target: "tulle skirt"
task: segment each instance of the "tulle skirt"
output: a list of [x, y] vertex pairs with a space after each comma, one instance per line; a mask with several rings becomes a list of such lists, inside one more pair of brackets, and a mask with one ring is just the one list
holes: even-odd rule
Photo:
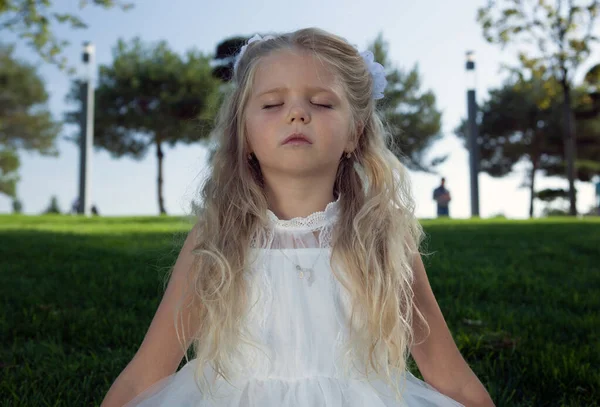
[[190, 361], [177, 372], [159, 381], [132, 400], [124, 407], [156, 407], [160, 406], [179, 407], [295, 407], [303, 406], [316, 407], [463, 407], [461, 404], [442, 394], [426, 383], [418, 379], [409, 372], [405, 373], [404, 388], [401, 401], [397, 401], [386, 382], [373, 380], [369, 382], [351, 379], [344, 379], [322, 376], [311, 376], [296, 378], [271, 378], [265, 379], [249, 378], [233, 383], [235, 387], [224, 381], [213, 390], [214, 396], [203, 395], [194, 380], [194, 372], [196, 365], [196, 359]]

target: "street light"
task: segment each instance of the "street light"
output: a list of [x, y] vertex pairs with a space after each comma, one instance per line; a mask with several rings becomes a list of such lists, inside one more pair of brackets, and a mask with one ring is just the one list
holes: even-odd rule
[[476, 85], [475, 74], [475, 58], [474, 51], [466, 51], [466, 59], [467, 81], [467, 89], [471, 90], [475, 90]]
[[477, 142], [478, 134], [478, 129], [476, 121], [477, 112], [476, 97], [475, 57], [473, 51], [466, 51], [467, 84], [468, 126], [468, 141], [470, 161], [470, 174], [471, 196], [471, 211], [473, 217], [479, 217], [479, 197], [478, 184], [479, 162], [479, 147]]
[[79, 190], [78, 211], [79, 214], [91, 215], [91, 163], [93, 142], [94, 120], [94, 90], [92, 81], [93, 77], [93, 58], [95, 49], [94, 45], [89, 42], [84, 42], [83, 47], [82, 61], [87, 68], [87, 72], [82, 75], [80, 89], [80, 95], [82, 104], [81, 117], [80, 158]]

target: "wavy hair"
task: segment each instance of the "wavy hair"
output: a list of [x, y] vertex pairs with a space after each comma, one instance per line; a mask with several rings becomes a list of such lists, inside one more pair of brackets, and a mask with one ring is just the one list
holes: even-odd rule
[[244, 277], [248, 268], [251, 238], [268, 227], [267, 212], [268, 207], [259, 162], [247, 159], [249, 151], [245, 127], [245, 110], [258, 64], [263, 57], [279, 50], [297, 50], [311, 52], [335, 73], [351, 106], [352, 128], [363, 129], [359, 134], [351, 134], [357, 143], [352, 160], [340, 160], [334, 185], [334, 196], [340, 196], [340, 215], [333, 234], [331, 262], [334, 274], [346, 290], [351, 300], [350, 333], [344, 354], [362, 362], [364, 376], [370, 376], [371, 370], [392, 385], [398, 397], [402, 395], [392, 379], [392, 374], [404, 372], [414, 338], [412, 326], [414, 313], [427, 325], [414, 303], [412, 287], [413, 279], [412, 263], [422, 241], [423, 231], [414, 214], [414, 205], [406, 169], [392, 152], [392, 140], [377, 111], [372, 96], [373, 80], [364, 61], [355, 48], [342, 38], [316, 28], [308, 28], [276, 36], [273, 40], [254, 42], [248, 46], [234, 74], [233, 84], [220, 109], [212, 136], [218, 142], [210, 174], [202, 188], [202, 203], [197, 218], [193, 266], [187, 276], [191, 301], [179, 308], [190, 307], [192, 317], [198, 320], [198, 329], [180, 344], [193, 343], [193, 352], [199, 363], [195, 376], [203, 393], [210, 392], [210, 385], [204, 378], [198, 379], [204, 366], [209, 363], [218, 375], [229, 382], [240, 343], [247, 340], [242, 323], [249, 307], [248, 283]]

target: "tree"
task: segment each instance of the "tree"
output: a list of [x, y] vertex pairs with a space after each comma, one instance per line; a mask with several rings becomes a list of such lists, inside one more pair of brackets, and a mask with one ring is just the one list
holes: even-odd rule
[[388, 84], [385, 91], [381, 109], [385, 120], [389, 127], [396, 147], [394, 152], [404, 163], [409, 168], [417, 171], [434, 172], [434, 167], [445, 161], [448, 156], [439, 156], [426, 163], [424, 156], [433, 143], [441, 138], [441, 114], [436, 107], [436, 98], [432, 91], [421, 91], [421, 78], [416, 64], [408, 73], [393, 66], [388, 57], [388, 44], [380, 34], [368, 48], [373, 52], [376, 61], [380, 63], [385, 67]]
[[[562, 120], [560, 103], [554, 96], [560, 92], [560, 85], [551, 77], [545, 78], [544, 72], [532, 72], [528, 78], [523, 75], [523, 71], [513, 70], [514, 75], [507, 80], [501, 88], [489, 90], [489, 97], [481, 106], [478, 122], [478, 141], [481, 157], [480, 166], [482, 171], [493, 177], [502, 177], [513, 171], [514, 165], [524, 160], [531, 163], [523, 186], [530, 188], [530, 202], [529, 215], [533, 217], [535, 197], [541, 199], [535, 189], [536, 174], [540, 171], [546, 175], [565, 176], [563, 155], [564, 151], [561, 128]], [[600, 132], [593, 128], [599, 121], [580, 118], [578, 122], [577, 147], [581, 152], [575, 166], [577, 178], [582, 181], [589, 181], [590, 175], [600, 170], [600, 165], [596, 164], [595, 168], [589, 163], [600, 162]], [[588, 95], [578, 87], [574, 92], [574, 103], [577, 113], [588, 101]], [[467, 124], [464, 120], [455, 132], [462, 139], [467, 140]]]
[[568, 201], [568, 190], [562, 189], [545, 189], [540, 191], [536, 192], [536, 198], [540, 200], [545, 203], [545, 205], [542, 211], [542, 216], [546, 217], [557, 216], [568, 216], [568, 205], [564, 207], [563, 202]]
[[0, 193], [14, 197], [16, 190], [16, 185], [19, 179], [17, 171], [19, 167], [18, 150], [36, 151], [43, 155], [50, 156], [58, 156], [55, 144], [56, 139], [61, 129], [61, 125], [53, 120], [52, 115], [46, 107], [48, 96], [43, 82], [36, 72], [36, 68], [13, 58], [14, 47], [0, 45]]
[[[512, 172], [515, 165], [524, 159], [530, 162], [530, 169], [525, 183], [530, 189], [530, 217], [533, 216], [533, 205], [535, 194], [535, 177], [543, 161], [554, 159], [556, 152], [549, 153], [551, 143], [548, 139], [555, 136], [555, 126], [548, 124], [553, 118], [550, 106], [540, 106], [542, 100], [546, 98], [547, 91], [542, 80], [508, 80], [501, 88], [489, 90], [489, 97], [480, 108], [478, 123], [478, 141], [480, 160], [480, 170], [494, 177], [502, 177]], [[456, 135], [464, 140], [466, 146], [468, 138], [468, 128], [467, 123], [464, 119], [456, 131]]]
[[[61, 55], [64, 49], [69, 45], [68, 41], [57, 38], [51, 30], [51, 24], [69, 24], [71, 29], [84, 29], [88, 26], [76, 15], [69, 13], [61, 13], [56, 11], [51, 0], [1, 0], [0, 5], [0, 32], [9, 31], [15, 34], [21, 39], [27, 40], [30, 47], [45, 61], [56, 65], [62, 70], [68, 70], [72, 74], [75, 69], [67, 67], [67, 58]], [[83, 9], [89, 4], [107, 9], [118, 7], [125, 11], [131, 9], [134, 5], [116, 0], [79, 0], [79, 8]]]
[[16, 214], [21, 214], [23, 209], [23, 205], [21, 201], [20, 200], [15, 198], [12, 202], [13, 213]]
[[[172, 146], [178, 143], [194, 143], [206, 138], [212, 126], [218, 100], [217, 89], [218, 81], [211, 76], [210, 58], [196, 51], [187, 52], [184, 59], [172, 51], [164, 41], [154, 45], [144, 45], [138, 37], [128, 44], [120, 40], [113, 51], [114, 59], [111, 66], [100, 66], [99, 71], [98, 87], [95, 92], [96, 102], [94, 145], [108, 151], [115, 157], [130, 156], [136, 159], [144, 158], [150, 147], [155, 146], [158, 165], [157, 190], [159, 212], [166, 215], [163, 197], [163, 176], [164, 144]], [[67, 98], [71, 102], [80, 101], [80, 83], [75, 81]], [[79, 124], [79, 111], [66, 113], [66, 121]], [[79, 135], [73, 140], [79, 142]]]
[[600, 116], [600, 64], [597, 64], [588, 71], [584, 77], [583, 84], [587, 91], [589, 98], [589, 109], [580, 111], [575, 113], [576, 118], [583, 119], [592, 119]]
[[61, 214], [61, 211], [59, 206], [57, 197], [56, 196], [52, 196], [49, 204], [47, 208], [43, 213], [44, 214]]
[[566, 171], [569, 184], [570, 215], [576, 215], [576, 197], [574, 184], [575, 174], [575, 136], [571, 94], [573, 78], [579, 66], [589, 57], [591, 44], [599, 39], [593, 35], [594, 22], [600, 10], [600, 2], [595, 0], [583, 5], [575, 0], [557, 0], [554, 7], [546, 0], [503, 0], [499, 6], [495, 0], [488, 0], [488, 4], [478, 10], [478, 21], [482, 26], [485, 39], [491, 43], [498, 43], [504, 46], [519, 39], [524, 39], [534, 46], [539, 53], [538, 57], [528, 58], [524, 51], [520, 51], [521, 59], [528, 59], [533, 64], [543, 65], [549, 69], [561, 87], [563, 100], [563, 116]]
[[[590, 182], [594, 176], [600, 174], [600, 116], [596, 113], [599, 109], [598, 105], [598, 101], [593, 94], [590, 94], [585, 86], [579, 86], [571, 91], [572, 95], [572, 103], [573, 115], [576, 126], [575, 150], [577, 151], [577, 158], [574, 164], [575, 178], [582, 182]], [[564, 160], [556, 160], [547, 164], [544, 169], [547, 176], [560, 176], [564, 177], [566, 172], [566, 164]], [[557, 104], [554, 110], [558, 119], [563, 119], [559, 111], [560, 106]], [[560, 124], [562, 120], [557, 120]], [[564, 156], [564, 150], [561, 156]], [[569, 195], [566, 198], [568, 201]]]
[[18, 155], [13, 149], [9, 149], [7, 150], [0, 150], [0, 193], [1, 193], [10, 197], [16, 197], [16, 186], [19, 180], [18, 171], [17, 173], [20, 164]]
[[[417, 65], [407, 72], [394, 68], [388, 57], [388, 44], [380, 34], [368, 48], [374, 53], [375, 60], [383, 65], [386, 69], [386, 78], [388, 82], [383, 101], [382, 109], [394, 139], [394, 144], [397, 148], [396, 155], [410, 168], [414, 170], [432, 172], [434, 167], [444, 161], [448, 157], [436, 157], [428, 163], [424, 163], [424, 154], [434, 141], [441, 137], [440, 131], [441, 125], [441, 114], [437, 109], [435, 95], [430, 91], [421, 91], [421, 80]], [[218, 44], [216, 48], [213, 75], [225, 83], [231, 80], [233, 72], [233, 66], [235, 58], [242, 46], [247, 43], [248, 37], [232, 37], [224, 40]]]
[[237, 36], [235, 37], [228, 38], [222, 41], [217, 45], [214, 57], [214, 61], [213, 76], [223, 82], [229, 82], [233, 77], [233, 71], [235, 58], [242, 48], [248, 41], [250, 37]]

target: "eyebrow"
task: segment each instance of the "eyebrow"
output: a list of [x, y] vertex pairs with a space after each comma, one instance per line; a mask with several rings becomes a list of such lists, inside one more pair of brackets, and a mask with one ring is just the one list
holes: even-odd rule
[[[276, 87], [257, 94], [256, 97], [258, 97], [262, 96], [266, 94], [280, 92], [284, 93], [288, 91], [288, 87]], [[330, 88], [318, 87], [308, 87], [306, 88], [310, 91], [317, 92], [324, 92], [331, 93], [336, 96], [337, 96], [337, 94], [334, 90]]]

